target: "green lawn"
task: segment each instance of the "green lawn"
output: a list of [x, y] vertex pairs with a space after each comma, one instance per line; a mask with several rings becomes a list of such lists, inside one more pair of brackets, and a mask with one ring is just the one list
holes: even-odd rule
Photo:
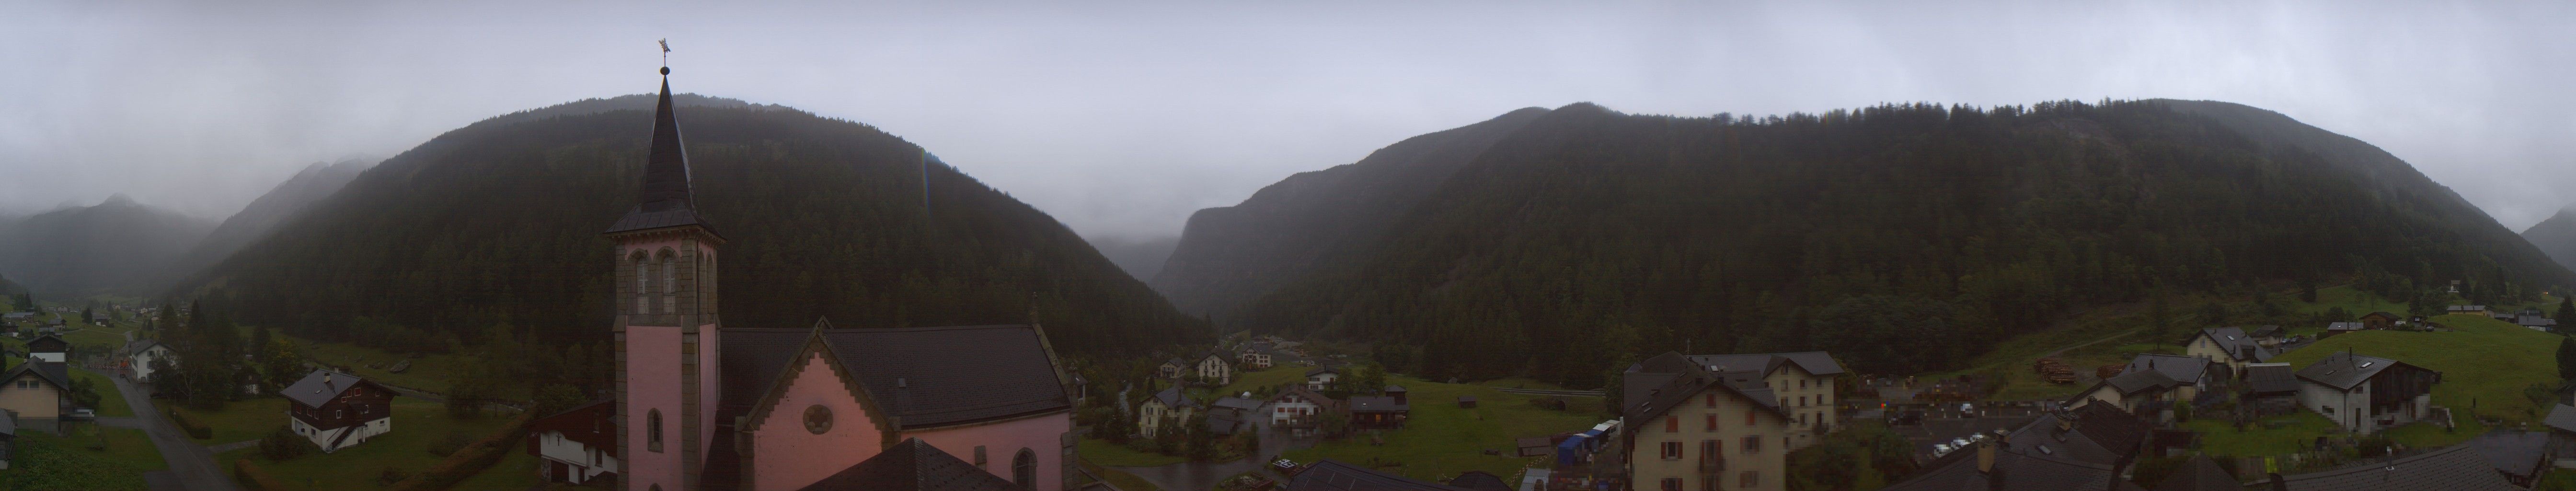
[[1085, 438], [1078, 441], [1078, 452], [1084, 460], [1105, 466], [1128, 467], [1152, 467], [1184, 462], [1187, 458], [1138, 451], [1119, 444], [1103, 440]]
[[75, 380], [88, 380], [102, 397], [95, 410], [98, 416], [134, 416], [131, 408], [110, 377], [83, 369], [75, 369], [70, 371]]
[[1163, 491], [1159, 487], [1154, 485], [1150, 482], [1126, 472], [1110, 469], [1090, 461], [1086, 454], [1079, 463], [1082, 467], [1116, 488], [1125, 491]]
[[2292, 415], [2264, 418], [2238, 432], [2230, 422], [2217, 419], [2198, 419], [2181, 424], [2184, 429], [2200, 433], [2200, 451], [2214, 456], [2237, 457], [2252, 457], [2286, 455], [2313, 447], [2316, 437], [2344, 433], [2337, 425], [2321, 415], [2308, 411], [2300, 411]]
[[456, 490], [527, 490], [544, 483], [536, 471], [543, 460], [524, 451], [524, 443], [520, 443], [510, 451], [506, 451], [500, 460], [480, 473], [459, 482], [450, 488]]
[[18, 438], [13, 444], [10, 469], [0, 471], [0, 489], [35, 491], [70, 490], [141, 491], [147, 489], [142, 472], [163, 468], [157, 459], [151, 468], [138, 468], [129, 456], [105, 454], [88, 450], [78, 442], [59, 437], [29, 435]]
[[[461, 430], [471, 438], [481, 438], [499, 430], [510, 418], [505, 415], [489, 415], [473, 419], [450, 418], [439, 403], [406, 397], [397, 397], [393, 404], [394, 418], [392, 431], [364, 443], [341, 449], [333, 453], [310, 455], [283, 462], [270, 462], [260, 459], [258, 463], [279, 479], [291, 485], [312, 482], [319, 489], [371, 489], [383, 487], [377, 479], [385, 469], [399, 469], [407, 473], [417, 473], [434, 465], [443, 457], [427, 452], [429, 445], [453, 430]], [[493, 479], [504, 479], [508, 476], [494, 476]]]
[[405, 357], [375, 349], [340, 343], [315, 343], [301, 338], [293, 340], [313, 359], [322, 364], [349, 367], [357, 376], [376, 382], [432, 392], [445, 392], [454, 379], [458, 381], [457, 368], [471, 362], [467, 357], [453, 353], [427, 355], [411, 360], [412, 364], [404, 373], [395, 374], [378, 367], [390, 368]]
[[[2371, 293], [2360, 291], [2349, 285], [2345, 285], [2318, 289], [2318, 302], [2310, 303], [2292, 301], [2285, 303], [2295, 312], [2307, 314], [2321, 313], [2339, 306], [2356, 319], [2362, 315], [2377, 311], [2384, 311], [2406, 316], [2409, 307], [2402, 301], [2392, 301]], [[2288, 327], [2311, 327], [2321, 332], [2324, 326], [2284, 326]]]
[[1268, 370], [1238, 373], [1233, 383], [1220, 388], [1215, 392], [1224, 395], [1233, 395], [1248, 391], [1253, 392], [1256, 398], [1270, 396], [1270, 392], [1256, 388], [1277, 386], [1292, 382], [1302, 382], [1306, 371], [1312, 367], [1284, 366], [1275, 366]]
[[2447, 315], [2432, 319], [2458, 330], [2451, 332], [2364, 331], [2327, 338], [2302, 349], [2281, 355], [2273, 360], [2303, 367], [2336, 352], [2350, 349], [2359, 354], [2396, 360], [2443, 373], [2442, 381], [2433, 389], [2434, 403], [2464, 413], [2516, 422], [2536, 420], [2535, 405], [2523, 395], [2527, 385], [2556, 383], [2555, 350], [2561, 338], [2553, 334], [2535, 331], [2481, 316]]
[[[190, 420], [207, 426], [213, 430], [214, 438], [199, 442], [205, 444], [221, 444], [258, 439], [273, 431], [286, 425], [289, 400], [277, 397], [261, 397], [228, 403], [221, 411], [201, 411], [182, 407], [175, 401], [164, 400], [159, 402], [165, 407], [175, 407]], [[398, 414], [395, 426], [397, 433], [403, 428]]]
[[[1372, 459], [1401, 464], [1380, 469], [1423, 480], [1451, 477], [1469, 470], [1480, 470], [1508, 477], [1544, 458], [1512, 458], [1516, 438], [1583, 430], [1608, 418], [1598, 403], [1583, 398], [1571, 402], [1568, 411], [1545, 410], [1528, 402], [1537, 397], [1511, 394], [1480, 385], [1435, 383], [1403, 376], [1389, 376], [1389, 382], [1407, 387], [1410, 393], [1411, 414], [1406, 428], [1384, 432], [1385, 445], [1371, 445], [1366, 435], [1325, 442], [1311, 448], [1289, 451], [1286, 457], [1303, 463], [1328, 458], [1364, 465]], [[1465, 394], [1480, 399], [1477, 409], [1458, 408], [1453, 400]], [[1503, 456], [1483, 455], [1486, 449], [1502, 450]]]
[[2387, 429], [2382, 433], [2396, 443], [2411, 448], [2441, 448], [2461, 443], [2488, 431], [2476, 418], [2468, 416], [2465, 411], [2454, 410], [2456, 429], [2449, 430], [2430, 422], [2418, 422]]

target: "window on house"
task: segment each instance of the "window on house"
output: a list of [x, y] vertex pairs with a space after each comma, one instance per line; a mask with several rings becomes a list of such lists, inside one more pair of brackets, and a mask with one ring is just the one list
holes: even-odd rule
[[1678, 417], [1668, 417], [1666, 420], [1666, 432], [1678, 432]]
[[1745, 471], [1741, 473], [1739, 486], [1749, 488], [1758, 486], [1760, 482], [1756, 471]]
[[1746, 454], [1759, 453], [1761, 446], [1761, 438], [1758, 436], [1748, 436], [1743, 438], [1742, 447], [1742, 452]]
[[1798, 396], [1798, 406], [1804, 407], [1808, 405], [1808, 398], [1805, 396]]
[[1717, 407], [1717, 400], [1715, 392], [1705, 394], [1705, 406], [1711, 408]]
[[1757, 424], [1756, 420], [1757, 416], [1756, 411], [1750, 410], [1745, 411], [1745, 426], [1753, 426]]
[[1682, 479], [1675, 477], [1668, 477], [1661, 480], [1660, 488], [1664, 491], [1683, 491]]
[[1668, 441], [1661, 444], [1661, 457], [1670, 460], [1676, 460], [1682, 458], [1683, 447], [1681, 442], [1677, 441]]
[[1706, 431], [1712, 432], [1717, 431], [1718, 427], [1717, 423], [1718, 417], [1715, 413], [1705, 415]]

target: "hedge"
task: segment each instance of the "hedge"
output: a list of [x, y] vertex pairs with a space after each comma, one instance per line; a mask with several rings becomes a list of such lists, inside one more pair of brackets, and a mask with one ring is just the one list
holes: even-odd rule
[[213, 439], [213, 433], [211, 428], [189, 419], [182, 413], [174, 408], [164, 409], [170, 420], [193, 438], [198, 439]]
[[409, 479], [395, 484], [387, 489], [394, 491], [441, 491], [490, 467], [521, 444], [525, 428], [538, 416], [532, 411], [526, 411], [506, 424], [503, 429], [476, 441]]
[[286, 487], [263, 469], [259, 468], [248, 459], [238, 459], [234, 465], [234, 476], [237, 482], [250, 491], [287, 491]]

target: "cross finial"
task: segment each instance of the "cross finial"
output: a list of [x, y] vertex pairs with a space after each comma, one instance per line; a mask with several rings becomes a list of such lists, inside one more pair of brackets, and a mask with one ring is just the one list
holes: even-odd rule
[[657, 40], [662, 53], [662, 59], [664, 67], [664, 74], [667, 75], [668, 55], [671, 50], [668, 45], [667, 38]]

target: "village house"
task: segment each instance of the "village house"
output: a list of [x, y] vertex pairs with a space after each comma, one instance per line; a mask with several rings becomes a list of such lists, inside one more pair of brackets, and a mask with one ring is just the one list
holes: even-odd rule
[[1409, 402], [1406, 391], [1403, 387], [1390, 385], [1381, 396], [1350, 397], [1348, 404], [1352, 427], [1364, 429], [1389, 429], [1402, 428], [1409, 417]]
[[392, 390], [355, 376], [326, 369], [317, 369], [280, 392], [293, 403], [288, 410], [291, 430], [296, 434], [307, 438], [326, 453], [363, 443], [372, 437], [390, 432], [392, 421], [390, 403], [395, 394]]
[[59, 421], [73, 409], [71, 400], [68, 396], [71, 378], [65, 363], [30, 361], [21, 363], [0, 377], [0, 404], [0, 410], [4, 410], [17, 421], [16, 427], [51, 433], [59, 433]]
[[2034, 490], [2082, 490], [2097, 491], [2138, 489], [2122, 480], [2148, 445], [2149, 422], [2104, 403], [2045, 413], [2009, 432], [1978, 437], [1973, 442], [1936, 456], [1914, 475], [1881, 491]]
[[2345, 352], [2336, 352], [2296, 373], [2302, 384], [2300, 399], [2302, 406], [2318, 412], [2347, 430], [2370, 435], [2382, 428], [2423, 420], [2432, 416], [2431, 389], [2442, 378], [2440, 373], [2392, 360]]
[[2576, 468], [2576, 407], [2561, 403], [2555, 404], [2547, 415], [2543, 418], [2542, 423], [2549, 428], [2549, 451], [2557, 460], [2553, 465], [2562, 468]]
[[1266, 401], [1271, 413], [1271, 424], [1276, 427], [1312, 429], [1320, 416], [1326, 413], [1340, 410], [1340, 402], [1311, 389], [1307, 386], [1293, 384], [1285, 387]]
[[1169, 431], [1181, 431], [1182, 427], [1200, 407], [1197, 402], [1186, 397], [1178, 385], [1158, 392], [1139, 406], [1138, 414], [1138, 427], [1141, 435], [1148, 438], [1160, 436]]
[[1250, 350], [1245, 350], [1238, 355], [1238, 363], [1243, 369], [1257, 371], [1272, 368], [1272, 354]]
[[2238, 327], [2203, 328], [2185, 343], [2185, 354], [2225, 365], [2233, 372], [2242, 370], [2247, 364], [2268, 362], [2271, 357], [2277, 354], [2275, 349], [2262, 346]]
[[2538, 331], [2549, 332], [2554, 331], [2557, 321], [2544, 316], [2533, 314], [2517, 314], [2512, 322], [2517, 325]]
[[2287, 330], [2280, 325], [2265, 325], [2255, 329], [2249, 334], [2260, 346], [2269, 347], [2276, 347], [2287, 340]]
[[111, 316], [109, 312], [104, 311], [92, 312], [88, 317], [89, 324], [104, 326], [111, 322]]
[[1310, 369], [1305, 375], [1307, 389], [1320, 392], [1336, 390], [1340, 384], [1340, 380], [1343, 375], [1338, 369], [1328, 366]]
[[1157, 367], [1158, 374], [1164, 379], [1179, 379], [1185, 374], [1190, 373], [1190, 369], [1191, 365], [1185, 360], [1176, 357], [1168, 360]]
[[2509, 483], [2522, 488], [2532, 488], [2552, 468], [2555, 458], [2548, 433], [2515, 431], [2502, 428], [2498, 428], [2472, 438], [2461, 445], [2472, 449], [2486, 458], [2495, 471]]
[[128, 379], [139, 381], [151, 381], [156, 361], [176, 367], [176, 360], [172, 355], [172, 348], [153, 339], [139, 339], [128, 343], [122, 348], [123, 358], [120, 362], [125, 368], [124, 372]]
[[536, 472], [547, 482], [581, 484], [604, 478], [618, 470], [614, 429], [614, 400], [599, 400], [535, 420], [530, 423], [526, 451], [541, 460]]
[[2491, 313], [2487, 306], [2483, 305], [2454, 305], [2446, 308], [2446, 313], [2454, 315], [2472, 315], [2487, 316]]
[[1193, 367], [1194, 373], [1200, 380], [1213, 385], [1220, 386], [1230, 384], [1234, 375], [1233, 365], [1219, 352], [1212, 352], [1199, 358]]
[[1786, 490], [1785, 460], [1793, 420], [1756, 368], [1713, 373], [1684, 355], [1668, 352], [1640, 362], [1644, 369], [1630, 369], [1626, 383], [1661, 381], [1634, 393], [1641, 397], [1628, 399], [1622, 417], [1632, 428], [1622, 446], [1634, 489], [1673, 489]]
[[38, 361], [58, 363], [66, 362], [70, 348], [69, 343], [57, 336], [51, 335], [43, 335], [28, 341], [28, 356], [31, 361]]
[[[1057, 491], [1074, 475], [1073, 388], [1042, 327], [1036, 323], [960, 326], [836, 328], [820, 317], [809, 327], [725, 327], [719, 321], [718, 272], [724, 238], [694, 208], [688, 164], [666, 79], [658, 98], [637, 203], [600, 233], [613, 247], [611, 338], [616, 340], [615, 454], [620, 460], [613, 487], [629, 491], [798, 490], [890, 468], [909, 469], [936, 449], [1024, 490]], [[930, 448], [877, 460], [909, 440]]]
[[2247, 365], [2244, 392], [2239, 399], [2239, 405], [2263, 415], [2287, 414], [2300, 409], [2304, 405], [2300, 402], [2301, 384], [2296, 376], [2296, 372], [2288, 363], [2260, 363]]
[[[1790, 416], [1792, 431], [1787, 436], [1787, 446], [1792, 450], [1803, 448], [1821, 440], [1820, 435], [1829, 431], [1840, 416], [1837, 401], [1835, 378], [1847, 372], [1826, 352], [1812, 352], [1697, 355], [1683, 357], [1689, 364], [1708, 372], [1754, 371], [1760, 373], [1764, 384], [1778, 400], [1774, 404]], [[1628, 368], [1624, 375], [1629, 400], [1643, 400], [1640, 391], [1655, 388], [1680, 372], [1657, 372], [1653, 370], [1670, 370], [1678, 367], [1655, 368], [1641, 362]]]
[[1231, 396], [1226, 396], [1209, 403], [1206, 417], [1208, 430], [1218, 435], [1231, 435], [1254, 428], [1258, 418], [1265, 416], [1260, 412], [1264, 401]]
[[2220, 378], [2217, 368], [2221, 366], [2205, 359], [2191, 356], [2153, 354], [2140, 354], [2132, 359], [2119, 375], [2104, 380], [2067, 401], [2064, 406], [2072, 408], [2096, 401], [2115, 403], [2124, 411], [2134, 414], [2155, 416], [2156, 420], [2166, 420], [2171, 405], [2190, 402], [2204, 393]]
[[2393, 313], [2382, 311], [2376, 311], [2362, 315], [2359, 319], [2366, 329], [2381, 330], [2392, 329], [2405, 322], [2405, 318]]
[[2319, 338], [2329, 338], [2338, 335], [2361, 331], [2366, 329], [2367, 324], [2359, 322], [2330, 322], [2326, 327]]

